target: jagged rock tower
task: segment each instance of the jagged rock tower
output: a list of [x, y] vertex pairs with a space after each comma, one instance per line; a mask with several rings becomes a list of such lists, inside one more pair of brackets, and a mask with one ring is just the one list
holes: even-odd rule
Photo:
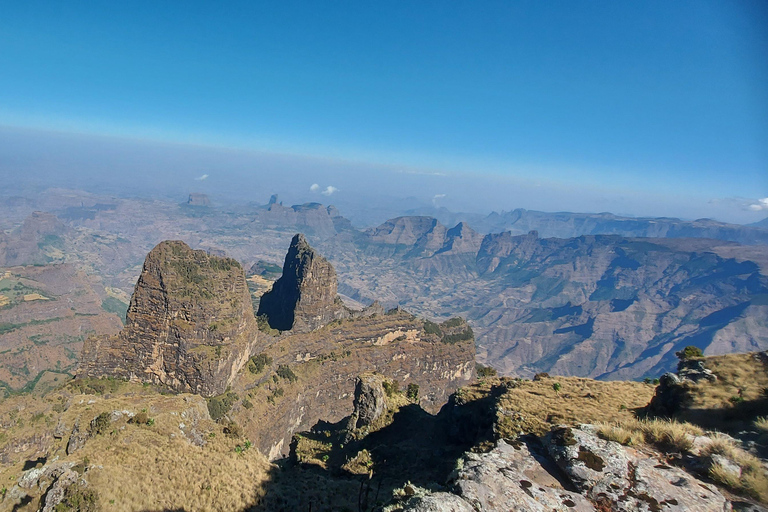
[[261, 297], [258, 312], [259, 316], [266, 315], [271, 327], [282, 331], [291, 330], [295, 332], [309, 332], [319, 328], [336, 319], [348, 317], [350, 313], [343, 305], [337, 294], [338, 283], [335, 270], [332, 265], [312, 248], [302, 234], [297, 234], [293, 238], [286, 256], [282, 275], [274, 284], [272, 289]]
[[156, 246], [148, 255], [131, 299], [124, 329], [117, 335], [86, 339], [78, 373], [79, 377], [107, 375], [144, 382], [162, 383], [177, 391], [198, 393], [206, 397], [223, 393], [250, 356], [255, 347], [258, 331], [243, 270], [239, 263], [232, 259], [208, 255], [205, 251], [193, 250], [182, 241], [165, 241]]

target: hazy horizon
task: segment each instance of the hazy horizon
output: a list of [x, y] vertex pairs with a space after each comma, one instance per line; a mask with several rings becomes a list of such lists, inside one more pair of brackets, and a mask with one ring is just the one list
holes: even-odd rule
[[0, 63], [5, 73], [0, 85], [0, 175], [8, 191], [15, 180], [49, 183], [77, 183], [126, 195], [206, 193], [227, 200], [264, 202], [274, 192], [288, 203], [323, 202], [351, 211], [412, 203], [478, 213], [522, 208], [545, 211], [610, 212], [618, 215], [708, 218], [745, 225], [768, 217], [768, 4], [758, 1], [619, 4], [608, 2], [487, 2], [480, 7], [456, 3], [405, 3], [383, 6], [345, 3], [322, 6], [304, 2], [260, 5], [236, 2], [221, 6], [189, 1], [183, 8], [140, 2], [132, 5], [68, 6], [46, 1], [8, 5], [0, 24]]

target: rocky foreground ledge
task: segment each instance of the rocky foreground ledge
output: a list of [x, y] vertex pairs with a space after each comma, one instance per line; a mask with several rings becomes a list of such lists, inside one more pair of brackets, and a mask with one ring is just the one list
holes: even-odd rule
[[525, 438], [512, 445], [500, 439], [494, 449], [487, 453], [468, 453], [461, 459], [450, 483], [455, 492], [424, 492], [406, 485], [405, 494], [413, 494], [400, 505], [389, 509], [416, 512], [524, 511], [528, 512], [621, 510], [626, 511], [732, 511], [732, 505], [714, 485], [706, 483], [679, 468], [672, 466], [650, 454], [599, 438], [596, 425], [583, 425], [575, 428], [563, 427], [554, 429], [545, 439]]

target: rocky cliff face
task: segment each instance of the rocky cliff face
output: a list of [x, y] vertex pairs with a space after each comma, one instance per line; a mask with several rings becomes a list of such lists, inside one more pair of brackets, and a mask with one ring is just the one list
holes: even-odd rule
[[[507, 374], [531, 377], [538, 371], [610, 379], [657, 377], [677, 364], [674, 353], [687, 345], [697, 345], [708, 355], [768, 348], [768, 307], [764, 298], [768, 292], [768, 248], [702, 239], [647, 238], [640, 239], [611, 235], [582, 236], [568, 239], [541, 238], [535, 230], [521, 236], [508, 232], [486, 235], [478, 246], [467, 227], [463, 252], [449, 251], [425, 251], [425, 247], [436, 247], [433, 238], [441, 229], [426, 217], [397, 218], [348, 242], [340, 237], [322, 247], [341, 272], [340, 292], [363, 303], [377, 297], [387, 306], [399, 304], [420, 315], [462, 315], [470, 321], [477, 335], [479, 360]], [[445, 248], [452, 233], [464, 225], [445, 231]]]
[[[353, 413], [353, 402], [358, 376], [374, 371], [390, 382], [398, 381], [400, 389], [404, 392], [409, 384], [417, 385], [418, 393], [414, 401], [432, 414], [437, 413], [452, 392], [475, 379], [474, 341], [464, 322], [456, 319], [440, 326], [442, 337], [434, 333], [435, 329], [425, 330], [425, 322], [403, 311], [393, 311], [388, 314], [342, 321], [309, 333], [285, 335], [264, 350], [273, 363], [257, 373], [243, 372], [231, 388], [241, 396], [248, 399], [254, 407], [246, 408], [237, 405], [232, 414], [246, 430], [254, 445], [273, 459], [287, 452], [292, 434], [309, 428], [321, 419], [336, 422]], [[266, 424], [272, 425], [269, 429], [262, 428]]]
[[283, 331], [308, 332], [319, 328], [336, 319], [347, 317], [349, 313], [338, 298], [336, 272], [330, 263], [311, 248], [303, 235], [297, 234], [292, 241], [285, 259], [282, 277], [275, 282], [273, 289], [262, 296], [259, 305], [258, 316], [266, 315], [272, 328]]
[[178, 391], [187, 391], [209, 396], [223, 392], [250, 356], [256, 342], [257, 328], [242, 267], [235, 260], [208, 255], [203, 251], [194, 251], [181, 241], [160, 242], [148, 255], [129, 305], [126, 326], [117, 336], [92, 338], [86, 341], [78, 376], [108, 375], [146, 382], [162, 383]]

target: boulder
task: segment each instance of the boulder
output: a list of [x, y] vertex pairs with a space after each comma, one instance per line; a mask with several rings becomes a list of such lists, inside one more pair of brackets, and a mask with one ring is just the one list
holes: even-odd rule
[[365, 374], [360, 376], [356, 379], [354, 397], [354, 411], [350, 418], [348, 426], [349, 430], [353, 430], [369, 426], [377, 420], [387, 409], [385, 394], [382, 383], [382, 378], [373, 374]]

